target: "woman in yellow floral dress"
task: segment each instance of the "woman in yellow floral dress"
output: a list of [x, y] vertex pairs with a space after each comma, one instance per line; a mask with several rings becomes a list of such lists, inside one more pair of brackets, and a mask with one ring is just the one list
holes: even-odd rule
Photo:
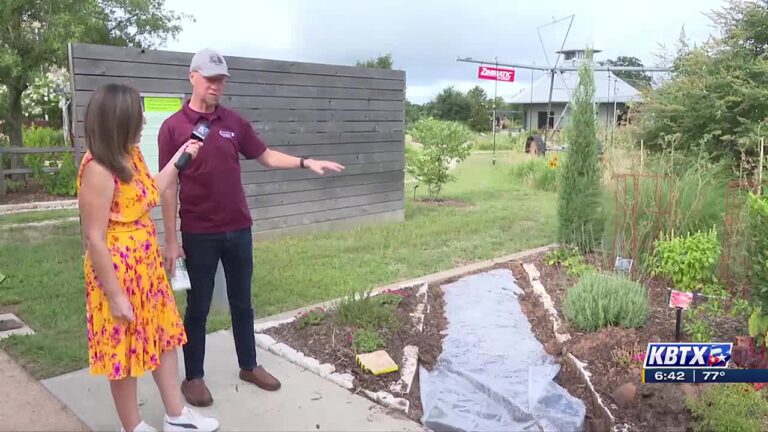
[[137, 378], [151, 370], [165, 405], [164, 431], [215, 431], [219, 421], [201, 415], [185, 406], [178, 384], [177, 348], [186, 343], [186, 335], [168, 279], [164, 272], [155, 229], [150, 210], [158, 204], [159, 193], [167, 187], [178, 173], [174, 163], [184, 151], [195, 157], [202, 143], [191, 140], [185, 144], [163, 170], [153, 178], [150, 174], [138, 145], [144, 122], [140, 97], [136, 90], [122, 85], [112, 84], [100, 88], [91, 96], [85, 115], [85, 132], [88, 151], [81, 162], [78, 175], [78, 197], [86, 249], [84, 263], [86, 290], [87, 327], [90, 371], [94, 374], [107, 376], [118, 415], [124, 431], [155, 431], [152, 427], [141, 420], [137, 400]]

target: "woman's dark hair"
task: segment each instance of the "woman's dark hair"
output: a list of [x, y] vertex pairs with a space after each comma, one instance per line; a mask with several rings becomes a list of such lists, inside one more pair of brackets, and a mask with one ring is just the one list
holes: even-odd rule
[[122, 181], [127, 183], [133, 179], [133, 173], [130, 167], [126, 162], [127, 157], [132, 153], [133, 146], [138, 142], [143, 125], [143, 112], [139, 93], [134, 88], [120, 84], [108, 84], [96, 90], [91, 96], [86, 109], [84, 118], [86, 146], [96, 161], [108, 169]]

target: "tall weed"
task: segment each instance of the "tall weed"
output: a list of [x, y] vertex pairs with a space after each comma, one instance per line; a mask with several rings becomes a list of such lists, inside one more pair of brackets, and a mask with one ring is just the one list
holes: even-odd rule
[[[648, 161], [647, 172], [659, 178], [642, 177], [637, 180], [620, 180], [621, 186], [613, 183], [613, 197], [605, 197], [609, 215], [604, 236], [606, 245], [614, 247], [618, 255], [630, 256], [633, 234], [637, 244], [637, 256], [633, 257], [640, 264], [652, 253], [654, 242], [662, 232], [673, 232], [682, 236], [709, 229], [713, 226], [722, 227], [724, 215], [726, 187], [731, 176], [728, 162], [711, 163], [705, 158], [683, 158], [678, 155], [675, 160], [665, 157], [655, 157]], [[636, 220], [631, 216], [634, 211], [636, 215]], [[613, 223], [616, 217], [618, 224]]]

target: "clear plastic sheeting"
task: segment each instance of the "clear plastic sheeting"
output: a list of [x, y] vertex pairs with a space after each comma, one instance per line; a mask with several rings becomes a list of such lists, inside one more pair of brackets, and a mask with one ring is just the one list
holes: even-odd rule
[[431, 373], [421, 367], [419, 376], [423, 409], [422, 423], [434, 431], [582, 431], [586, 409], [582, 401], [573, 397], [553, 381], [560, 367], [536, 339], [516, 297], [524, 292], [517, 284], [512, 271], [500, 269], [463, 278], [453, 283], [443, 286], [447, 324], [442, 352]]

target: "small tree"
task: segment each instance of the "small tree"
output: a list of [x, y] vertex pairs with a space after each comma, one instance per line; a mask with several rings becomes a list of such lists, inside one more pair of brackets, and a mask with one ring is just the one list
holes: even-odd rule
[[566, 131], [568, 142], [568, 158], [565, 159], [559, 192], [558, 216], [559, 220], [559, 238], [562, 243], [575, 245], [583, 252], [589, 251], [594, 245], [595, 236], [602, 233], [603, 216], [602, 214], [600, 180], [602, 175], [598, 158], [598, 142], [596, 132], [596, 115], [593, 101], [595, 86], [591, 60], [584, 62], [579, 71], [579, 82], [574, 92], [570, 123]]
[[445, 184], [456, 179], [450, 172], [451, 164], [461, 162], [469, 156], [471, 148], [468, 142], [472, 132], [463, 124], [457, 122], [438, 120], [430, 117], [421, 119], [415, 123], [410, 132], [414, 140], [422, 144], [422, 150], [411, 150], [408, 155], [407, 170], [416, 180], [427, 185], [430, 197], [434, 198], [438, 196]]

